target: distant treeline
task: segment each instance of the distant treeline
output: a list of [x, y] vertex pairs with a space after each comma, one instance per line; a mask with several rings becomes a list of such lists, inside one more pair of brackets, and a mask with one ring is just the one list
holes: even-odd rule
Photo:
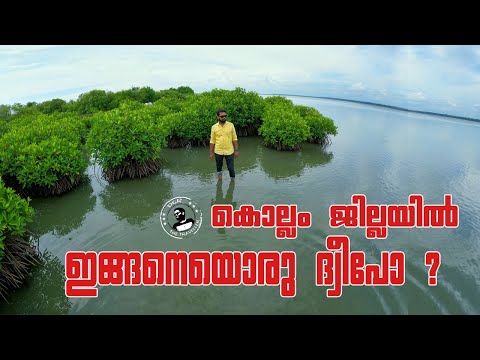
[[376, 106], [383, 107], [396, 110], [411, 112], [430, 115], [441, 116], [451, 118], [466, 120], [480, 122], [480, 119], [473, 118], [453, 115], [442, 113], [424, 111], [416, 110], [395, 106], [365, 101], [347, 99], [331, 97], [319, 96], [300, 95], [286, 94], [264, 94], [262, 95], [273, 96], [300, 97], [309, 98], [323, 99], [350, 102], [371, 105]]
[[71, 112], [83, 115], [93, 114], [102, 111], [108, 111], [117, 108], [123, 102], [127, 100], [133, 100], [142, 103], [152, 103], [164, 97], [176, 97], [190, 94], [194, 94], [194, 90], [187, 86], [181, 86], [177, 88], [173, 88], [157, 91], [150, 87], [132, 87], [131, 89], [115, 92], [100, 90], [94, 90], [82, 94], [75, 100], [66, 101], [62, 99], [57, 98], [39, 103], [33, 102], [27, 102], [26, 104], [16, 103], [12, 105], [0, 105], [0, 120], [8, 121], [16, 117], [38, 113], [49, 115], [54, 113]]

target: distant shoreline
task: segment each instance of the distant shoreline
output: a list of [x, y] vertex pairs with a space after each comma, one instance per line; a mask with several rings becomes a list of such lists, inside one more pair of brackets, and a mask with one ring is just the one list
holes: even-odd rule
[[397, 110], [416, 113], [446, 117], [450, 118], [466, 120], [471, 121], [480, 122], [480, 119], [470, 118], [469, 117], [457, 116], [447, 114], [416, 110], [394, 106], [377, 103], [364, 101], [344, 99], [342, 98], [327, 97], [319, 96], [300, 95], [288, 94], [260, 94], [267, 96], [280, 96], [297, 97], [312, 98], [332, 100], [343, 101], [371, 105]]

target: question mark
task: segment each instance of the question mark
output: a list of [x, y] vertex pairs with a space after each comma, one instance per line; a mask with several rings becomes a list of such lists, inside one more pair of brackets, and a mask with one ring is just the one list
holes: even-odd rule
[[441, 256], [440, 252], [436, 251], [429, 251], [425, 253], [425, 266], [430, 266], [429, 272], [428, 281], [429, 286], [436, 286], [437, 284], [437, 273], [439, 266], [440, 268], [441, 260]]

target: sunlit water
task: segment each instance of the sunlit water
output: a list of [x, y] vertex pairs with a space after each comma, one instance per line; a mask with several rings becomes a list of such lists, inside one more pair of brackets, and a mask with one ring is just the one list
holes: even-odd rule
[[[339, 314], [480, 314], [480, 123], [406, 112], [340, 101], [291, 97], [295, 103], [314, 107], [338, 124], [338, 134], [327, 148], [306, 144], [300, 152], [279, 152], [263, 147], [260, 137], [240, 138], [240, 157], [236, 159], [237, 181], [232, 187], [225, 170], [223, 184], [217, 185], [214, 161], [209, 161], [208, 148], [167, 149], [162, 152], [167, 162], [158, 174], [146, 178], [109, 184], [97, 178], [98, 169], [88, 168], [89, 181], [65, 196], [31, 201], [36, 213], [31, 229], [38, 237], [39, 248], [46, 254], [44, 265], [35, 270], [30, 280], [0, 305], [0, 313], [15, 314]], [[66, 298], [64, 291], [64, 256], [70, 250], [93, 251], [263, 251], [295, 251], [297, 258], [296, 297], [281, 298], [278, 286], [142, 286], [130, 287], [99, 286], [98, 298]], [[368, 204], [406, 204], [411, 193], [423, 194], [425, 204], [441, 204], [444, 194], [451, 194], [460, 211], [459, 228], [425, 229], [389, 229], [387, 239], [365, 239], [365, 229], [330, 228], [328, 211], [331, 204], [349, 204], [354, 193], [366, 194]], [[406, 258], [405, 284], [401, 286], [345, 286], [339, 298], [327, 298], [326, 287], [315, 285], [315, 253], [325, 249], [326, 235], [349, 235], [352, 250], [365, 251], [367, 263], [379, 264], [381, 251], [404, 251]], [[312, 227], [299, 229], [295, 240], [275, 239], [274, 229], [213, 229], [210, 224], [210, 208], [213, 203], [231, 203], [236, 208], [243, 204], [251, 204], [258, 208], [263, 204], [298, 204], [298, 210], [312, 212]], [[160, 213], [166, 202], [175, 197], [189, 197], [199, 206], [203, 216], [202, 226], [195, 235], [181, 240], [167, 235], [160, 224]], [[436, 287], [428, 286], [428, 268], [424, 263], [424, 253], [434, 249], [441, 253], [441, 264], [438, 270]]]

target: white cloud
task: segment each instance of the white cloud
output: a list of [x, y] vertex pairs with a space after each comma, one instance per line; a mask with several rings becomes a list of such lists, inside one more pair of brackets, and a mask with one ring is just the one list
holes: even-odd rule
[[422, 91], [414, 91], [416, 92], [411, 92], [407, 93], [407, 99], [415, 101], [423, 100], [427, 99], [426, 98]]
[[451, 99], [448, 99], [447, 101], [448, 105], [453, 106], [451, 107], [456, 107], [457, 105], [455, 101]]
[[462, 103], [455, 101], [457, 111], [468, 107], [470, 112], [480, 93], [480, 46], [406, 46], [244, 45], [195, 45], [77, 46], [25, 45], [21, 46], [1, 45], [0, 50], [0, 105], [16, 102], [35, 101], [58, 92], [64, 94], [70, 89], [100, 89], [116, 91], [136, 86], [150, 86], [157, 90], [184, 85], [192, 87], [197, 92], [217, 88], [232, 89], [236, 87], [242, 87], [248, 90], [268, 92], [280, 91], [313, 95], [334, 96], [354, 91], [360, 96], [384, 97], [383, 103], [400, 103], [404, 101], [415, 101], [419, 105], [446, 102], [454, 93], [456, 99], [462, 99]]
[[354, 84], [351, 87], [352, 90], [365, 90], [366, 87], [365, 86], [362, 82], [358, 82]]
[[37, 63], [20, 64], [12, 65], [6, 65], [7, 68], [11, 70], [21, 70], [35, 67], [41, 65], [41, 64], [37, 62]]
[[447, 50], [445, 46], [441, 45], [432, 45], [431, 48], [434, 54], [439, 57], [442, 58], [446, 55], [446, 50]]
[[41, 50], [49, 49], [57, 47], [59, 47], [59, 45], [0, 45], [0, 55], [16, 55], [28, 52], [31, 52]]

